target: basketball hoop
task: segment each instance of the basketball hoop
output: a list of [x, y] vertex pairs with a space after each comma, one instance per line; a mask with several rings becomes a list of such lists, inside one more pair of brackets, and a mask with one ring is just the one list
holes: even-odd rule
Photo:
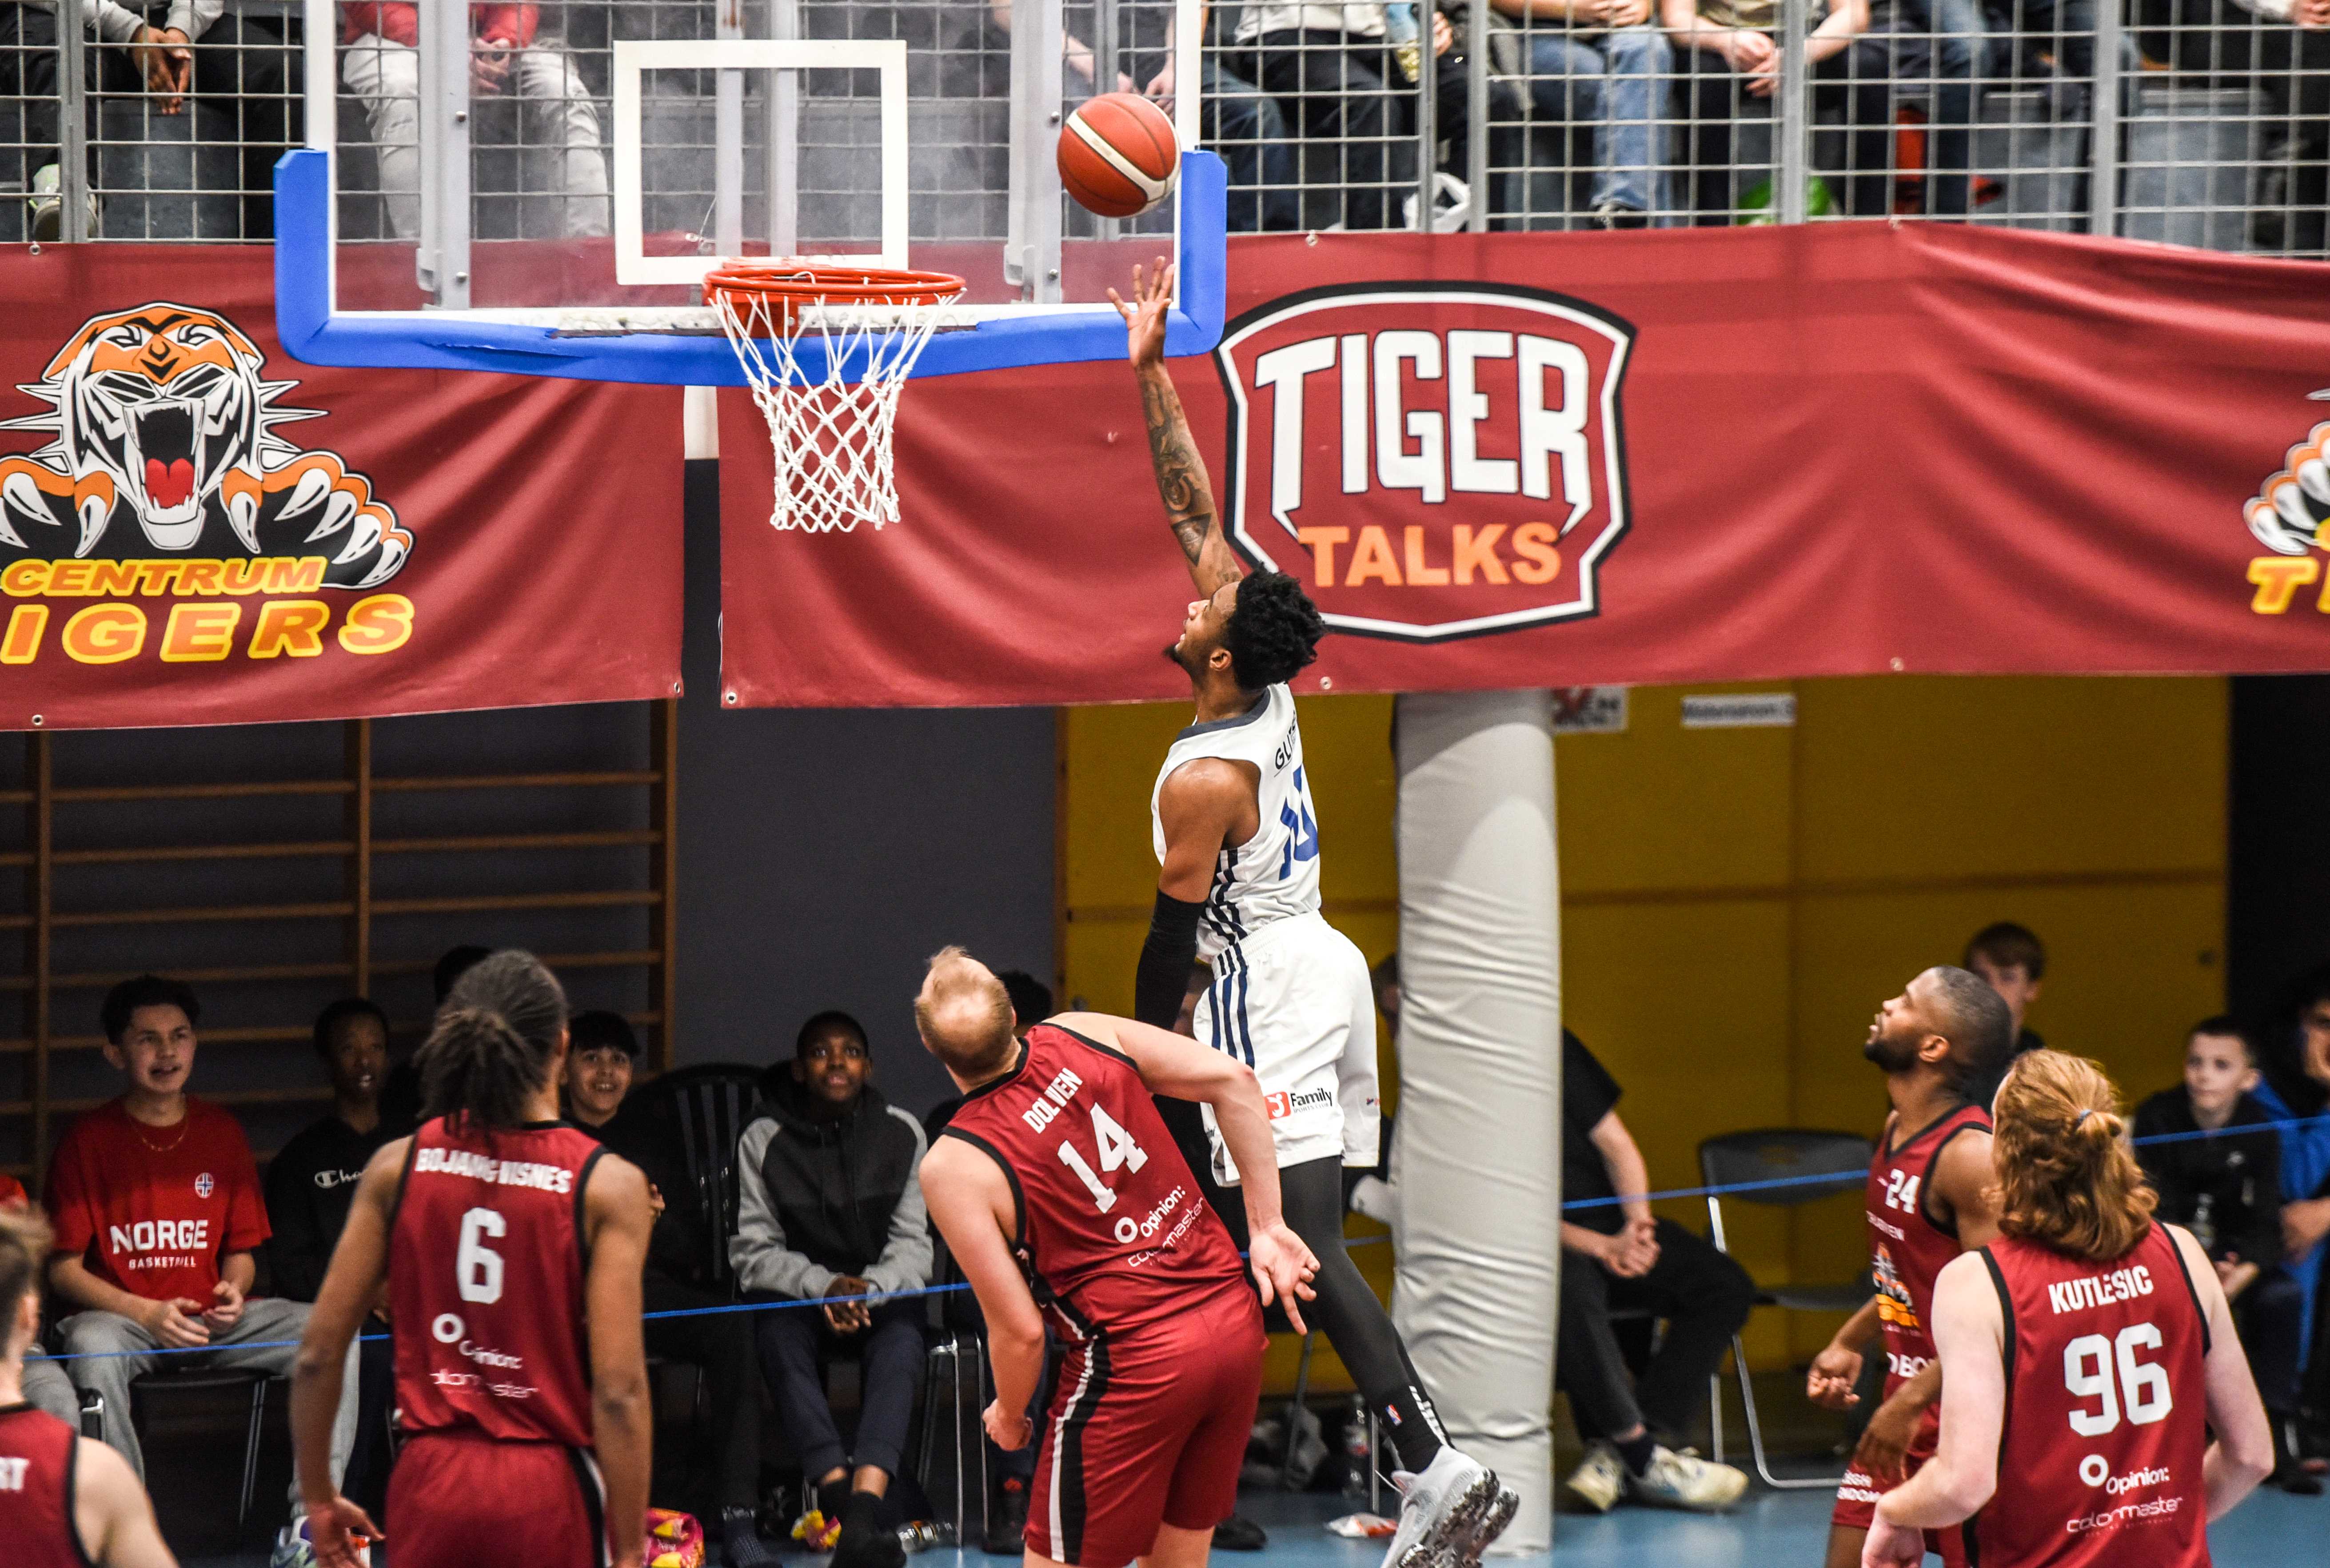
[[[934, 331], [952, 325], [947, 309], [965, 290], [962, 278], [936, 272], [822, 265], [791, 259], [725, 260], [704, 278], [704, 301], [715, 310], [770, 430], [777, 471], [771, 525], [781, 530], [851, 531], [861, 520], [880, 526], [898, 520], [892, 442], [901, 388]], [[813, 383], [801, 368], [800, 345], [812, 331], [824, 350], [822, 377]]]

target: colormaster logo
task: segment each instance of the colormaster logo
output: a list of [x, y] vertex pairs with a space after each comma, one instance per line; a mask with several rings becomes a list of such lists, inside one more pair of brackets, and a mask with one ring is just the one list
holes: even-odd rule
[[1634, 327], [1594, 305], [1541, 290], [1503, 285], [1416, 282], [1332, 287], [1286, 296], [1231, 323], [1215, 353], [1229, 401], [1228, 524], [1248, 557], [1301, 578], [1335, 630], [1433, 642], [1589, 616], [1600, 608], [1598, 571], [1630, 524], [1620, 396]]
[[[2299, 589], [2313, 585], [2323, 578], [2323, 562], [2315, 553], [2330, 547], [2330, 425], [2329, 421], [2316, 424], [2305, 440], [2288, 450], [2284, 468], [2268, 478], [2243, 511], [2252, 534], [2276, 554], [2254, 558], [2248, 566], [2248, 581], [2255, 587], [2250, 608], [2259, 614], [2286, 614]], [[2318, 608], [2330, 612], [2330, 587], [2326, 585]], [[2309, 394], [2315, 401], [2330, 401], [2330, 388]]]
[[[0, 429], [52, 431], [48, 443], [27, 454], [0, 456], [0, 595], [19, 601], [0, 628], [0, 664], [32, 664], [50, 646], [77, 663], [110, 664], [136, 657], [150, 645], [168, 662], [319, 656], [339, 606], [306, 596], [319, 589], [367, 590], [388, 581], [404, 565], [413, 542], [364, 476], [330, 450], [303, 449], [276, 432], [276, 426], [322, 417], [322, 411], [274, 406], [298, 382], [263, 379], [264, 356], [232, 322], [209, 309], [157, 302], [89, 318], [22, 391], [50, 409], [0, 421]], [[337, 644], [351, 654], [387, 653], [412, 632], [412, 602], [401, 594], [374, 594], [338, 612]], [[52, 610], [62, 625], [53, 641], [47, 636]]]

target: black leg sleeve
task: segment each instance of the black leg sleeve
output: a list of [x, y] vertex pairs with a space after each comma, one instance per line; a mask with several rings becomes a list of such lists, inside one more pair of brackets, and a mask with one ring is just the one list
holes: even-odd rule
[[1378, 1416], [1407, 1471], [1422, 1471], [1445, 1441], [1436, 1413], [1384, 1308], [1343, 1246], [1340, 1163], [1332, 1157], [1281, 1168], [1282, 1204], [1288, 1223], [1319, 1258], [1321, 1270], [1312, 1282], [1318, 1297], [1302, 1308], [1307, 1323], [1323, 1333]]

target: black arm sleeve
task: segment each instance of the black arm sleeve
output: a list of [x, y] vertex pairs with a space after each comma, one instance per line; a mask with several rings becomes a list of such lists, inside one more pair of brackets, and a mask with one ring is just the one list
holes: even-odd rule
[[1157, 895], [1151, 925], [1139, 959], [1135, 980], [1134, 1017], [1138, 1021], [1170, 1031], [1176, 1023], [1196, 959], [1197, 928], [1203, 903], [1179, 901], [1160, 889]]

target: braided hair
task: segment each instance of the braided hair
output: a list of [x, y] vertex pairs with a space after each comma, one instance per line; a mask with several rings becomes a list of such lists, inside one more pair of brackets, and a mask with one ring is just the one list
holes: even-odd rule
[[551, 1064], [567, 1025], [567, 1002], [559, 982], [535, 957], [519, 949], [504, 949], [481, 959], [462, 974], [438, 1014], [432, 1032], [415, 1058], [422, 1082], [424, 1117], [446, 1117], [450, 1123], [491, 1130], [515, 1128], [523, 1122], [528, 1102], [548, 1084]]

